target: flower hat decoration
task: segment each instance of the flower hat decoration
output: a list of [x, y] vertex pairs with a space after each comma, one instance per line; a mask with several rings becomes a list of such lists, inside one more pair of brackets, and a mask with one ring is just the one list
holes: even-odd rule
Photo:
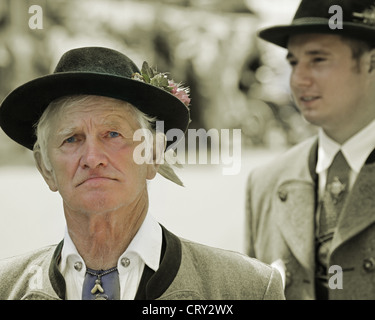
[[173, 80], [168, 78], [167, 73], [159, 73], [155, 70], [150, 67], [145, 60], [142, 65], [141, 74], [137, 73], [132, 74], [132, 79], [138, 80], [152, 85], [160, 88], [170, 93], [179, 99], [183, 103], [187, 106], [189, 106], [191, 99], [189, 96], [190, 92], [189, 88], [181, 85], [181, 83], [177, 83]]

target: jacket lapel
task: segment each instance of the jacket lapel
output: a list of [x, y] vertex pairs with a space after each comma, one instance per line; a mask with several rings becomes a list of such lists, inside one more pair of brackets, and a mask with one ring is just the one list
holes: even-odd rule
[[277, 222], [279, 229], [290, 249], [298, 261], [307, 269], [312, 271], [314, 264], [314, 253], [310, 250], [314, 245], [314, 222], [316, 203], [316, 194], [317, 176], [315, 172], [318, 144], [316, 139], [306, 155], [300, 154], [301, 158], [309, 159], [298, 171], [298, 159], [292, 169], [296, 174], [293, 178], [289, 174], [289, 178], [282, 181], [278, 189], [279, 205]]
[[180, 268], [182, 257], [182, 251], [180, 239], [161, 225], [163, 233], [163, 245], [159, 269], [155, 272], [150, 269], [145, 268], [135, 299], [136, 300], [152, 300], [160, 298], [165, 292], [174, 280]]
[[375, 149], [370, 155], [360, 172], [349, 196], [338, 221], [338, 228], [335, 234], [332, 242], [331, 253], [344, 242], [350, 239], [375, 222]]

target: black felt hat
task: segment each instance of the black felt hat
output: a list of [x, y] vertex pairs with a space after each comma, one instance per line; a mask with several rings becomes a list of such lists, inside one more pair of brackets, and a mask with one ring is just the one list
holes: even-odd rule
[[[50, 102], [60, 97], [74, 95], [93, 95], [104, 96], [126, 101], [130, 103], [146, 114], [155, 117], [160, 121], [164, 121], [164, 131], [175, 128], [179, 129], [186, 133], [190, 119], [189, 108], [173, 94], [161, 88], [132, 78], [135, 73], [140, 73], [140, 71], [132, 60], [120, 52], [108, 48], [98, 47], [84, 47], [68, 51], [62, 56], [53, 73], [30, 81], [13, 90], [3, 101], [0, 108], [0, 126], [9, 137], [20, 144], [32, 150], [36, 139], [34, 132], [34, 126]], [[167, 149], [172, 142], [168, 141]]]
[[[334, 34], [352, 37], [358, 39], [364, 40], [373, 45], [375, 44], [375, 0], [302, 0], [290, 25], [281, 25], [268, 28], [262, 30], [258, 33], [259, 37], [267, 41], [282, 47], [287, 47], [289, 36], [304, 33], [323, 33]], [[337, 6], [341, 7], [343, 15], [342, 28], [331, 28], [329, 24], [335, 21], [330, 19], [340, 11], [336, 10]]]

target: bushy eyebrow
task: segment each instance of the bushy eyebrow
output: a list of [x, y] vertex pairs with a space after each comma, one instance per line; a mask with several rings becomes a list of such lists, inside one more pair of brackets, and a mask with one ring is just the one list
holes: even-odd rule
[[57, 132], [57, 136], [62, 137], [70, 136], [75, 132], [77, 128], [75, 127], [67, 127], [62, 129]]
[[125, 118], [121, 116], [113, 115], [111, 115], [103, 119], [103, 121], [99, 124], [102, 126], [110, 128], [117, 130], [121, 129], [126, 131], [127, 132], [128, 132], [136, 130], [136, 128], [133, 128], [128, 122], [126, 126], [125, 123]]
[[[112, 114], [110, 117], [106, 117], [99, 123], [99, 127], [100, 126], [111, 128], [116, 130], [123, 129], [128, 129], [125, 131], [133, 130], [130, 128], [126, 128], [126, 127], [123, 122], [124, 122], [124, 118], [115, 116], [115, 120]], [[57, 134], [58, 137], [68, 137], [72, 135], [79, 130], [79, 126], [68, 126], [58, 131]]]

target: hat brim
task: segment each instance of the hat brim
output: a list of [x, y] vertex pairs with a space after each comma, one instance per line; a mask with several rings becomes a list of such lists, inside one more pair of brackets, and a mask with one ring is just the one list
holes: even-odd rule
[[[190, 121], [190, 109], [176, 97], [167, 91], [143, 82], [119, 76], [98, 73], [84, 72], [63, 72], [47, 75], [30, 81], [13, 90], [4, 100], [0, 109], [0, 125], [6, 134], [11, 138], [28, 149], [32, 150], [36, 140], [34, 129], [35, 125], [50, 102], [60, 97], [74, 95], [93, 95], [104, 96], [126, 101], [130, 103], [146, 114], [156, 118], [160, 121], [164, 121], [164, 132], [176, 128], [185, 133]], [[167, 147], [183, 138], [183, 134], [174, 141], [167, 141]]]
[[258, 36], [264, 40], [285, 48], [287, 48], [289, 39], [290, 36], [300, 34], [313, 33], [332, 34], [351, 37], [363, 40], [373, 44], [375, 43], [375, 31], [373, 27], [361, 25], [349, 22], [343, 22], [343, 29], [331, 29], [329, 26], [328, 20], [321, 22], [309, 21], [296, 23], [289, 25], [283, 25], [267, 28], [259, 31]]

